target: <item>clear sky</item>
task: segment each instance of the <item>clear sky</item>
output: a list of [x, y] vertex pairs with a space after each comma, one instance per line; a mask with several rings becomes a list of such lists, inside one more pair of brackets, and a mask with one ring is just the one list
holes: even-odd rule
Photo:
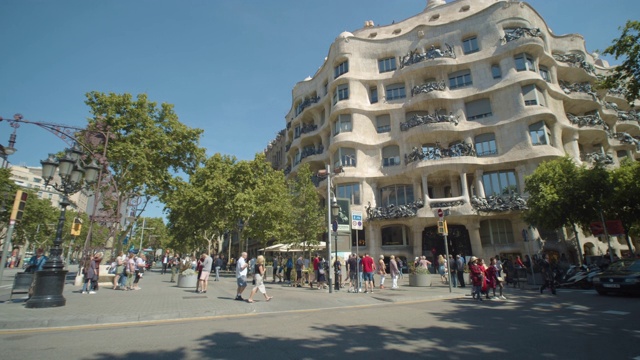
[[[331, 44], [340, 33], [361, 28], [367, 19], [384, 26], [405, 19], [424, 11], [426, 0], [104, 0], [1, 0], [2, 25], [0, 32], [0, 117], [9, 118], [19, 112], [28, 120], [84, 127], [89, 113], [84, 94], [91, 91], [139, 94], [146, 93], [151, 101], [172, 103], [181, 121], [189, 126], [204, 129], [201, 145], [207, 149], [208, 156], [218, 153], [234, 155], [239, 159], [251, 159], [266, 146], [285, 125], [284, 117], [291, 106], [291, 90], [296, 83], [313, 74], [322, 64]], [[579, 33], [585, 37], [588, 51], [606, 48], [620, 33], [618, 29], [629, 19], [638, 20], [640, 0], [530, 0], [530, 4], [540, 13], [555, 34]], [[48, 153], [62, 150], [66, 144], [45, 130], [32, 125], [22, 125], [17, 132], [16, 153], [8, 159], [16, 165], [38, 166]], [[12, 130], [6, 122], [0, 122], [0, 144], [6, 145]], [[161, 207], [153, 207], [144, 216], [160, 216]]]

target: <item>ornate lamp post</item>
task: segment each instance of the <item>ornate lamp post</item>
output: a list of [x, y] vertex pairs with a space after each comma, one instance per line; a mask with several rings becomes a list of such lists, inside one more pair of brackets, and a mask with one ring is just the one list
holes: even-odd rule
[[[334, 262], [338, 261], [338, 223], [337, 218], [339, 214], [340, 207], [338, 204], [337, 199], [333, 196], [331, 204], [331, 212], [333, 220], [332, 226], [334, 234], [335, 244], [335, 257]], [[335, 290], [340, 290], [340, 283], [338, 271], [337, 267], [331, 264], [334, 268], [335, 276]], [[326, 240], [330, 241], [330, 237]]]
[[[35, 273], [35, 282], [33, 295], [26, 303], [26, 308], [41, 308], [62, 306], [66, 305], [66, 300], [62, 295], [66, 275], [68, 271], [64, 269], [64, 263], [61, 258], [62, 250], [62, 236], [65, 220], [66, 207], [70, 205], [69, 196], [95, 183], [100, 167], [93, 161], [88, 165], [83, 166], [81, 158], [84, 153], [76, 143], [71, 149], [67, 149], [63, 157], [57, 158], [52, 154], [45, 160], [41, 161], [42, 167], [42, 176], [45, 182], [45, 187], [49, 185], [62, 194], [62, 200], [60, 201], [61, 211], [57, 226], [56, 235], [50, 255], [43, 267], [43, 270]], [[57, 168], [61, 183], [52, 183]]]

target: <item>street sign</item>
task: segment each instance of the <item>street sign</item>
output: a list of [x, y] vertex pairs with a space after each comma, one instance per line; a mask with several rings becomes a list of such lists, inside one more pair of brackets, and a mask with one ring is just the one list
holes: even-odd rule
[[352, 229], [357, 230], [363, 230], [363, 215], [361, 211], [356, 211], [352, 210], [351, 212], [352, 216], [352, 220], [351, 225]]
[[444, 213], [442, 209], [440, 208], [438, 208], [437, 212], [438, 216], [440, 219], [441, 221], [444, 217]]

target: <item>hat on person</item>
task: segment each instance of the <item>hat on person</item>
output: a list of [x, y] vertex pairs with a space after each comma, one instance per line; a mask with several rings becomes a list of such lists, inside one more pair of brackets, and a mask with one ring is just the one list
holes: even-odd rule
[[384, 255], [380, 255], [380, 259], [384, 259]]
[[474, 256], [473, 255], [470, 259], [470, 263], [476, 261], [478, 258]]

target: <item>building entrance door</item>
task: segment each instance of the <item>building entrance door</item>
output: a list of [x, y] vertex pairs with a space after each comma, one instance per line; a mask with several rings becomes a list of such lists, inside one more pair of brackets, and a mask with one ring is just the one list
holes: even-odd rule
[[[465, 226], [461, 225], [448, 225], [448, 235], [447, 237], [449, 250], [449, 254], [454, 256], [459, 254], [463, 254], [467, 256], [472, 253], [471, 248], [469, 233]], [[428, 259], [433, 259], [441, 254], [444, 255], [445, 251], [444, 240], [443, 236], [437, 233], [437, 226], [424, 228], [422, 235], [422, 255], [426, 255]]]

